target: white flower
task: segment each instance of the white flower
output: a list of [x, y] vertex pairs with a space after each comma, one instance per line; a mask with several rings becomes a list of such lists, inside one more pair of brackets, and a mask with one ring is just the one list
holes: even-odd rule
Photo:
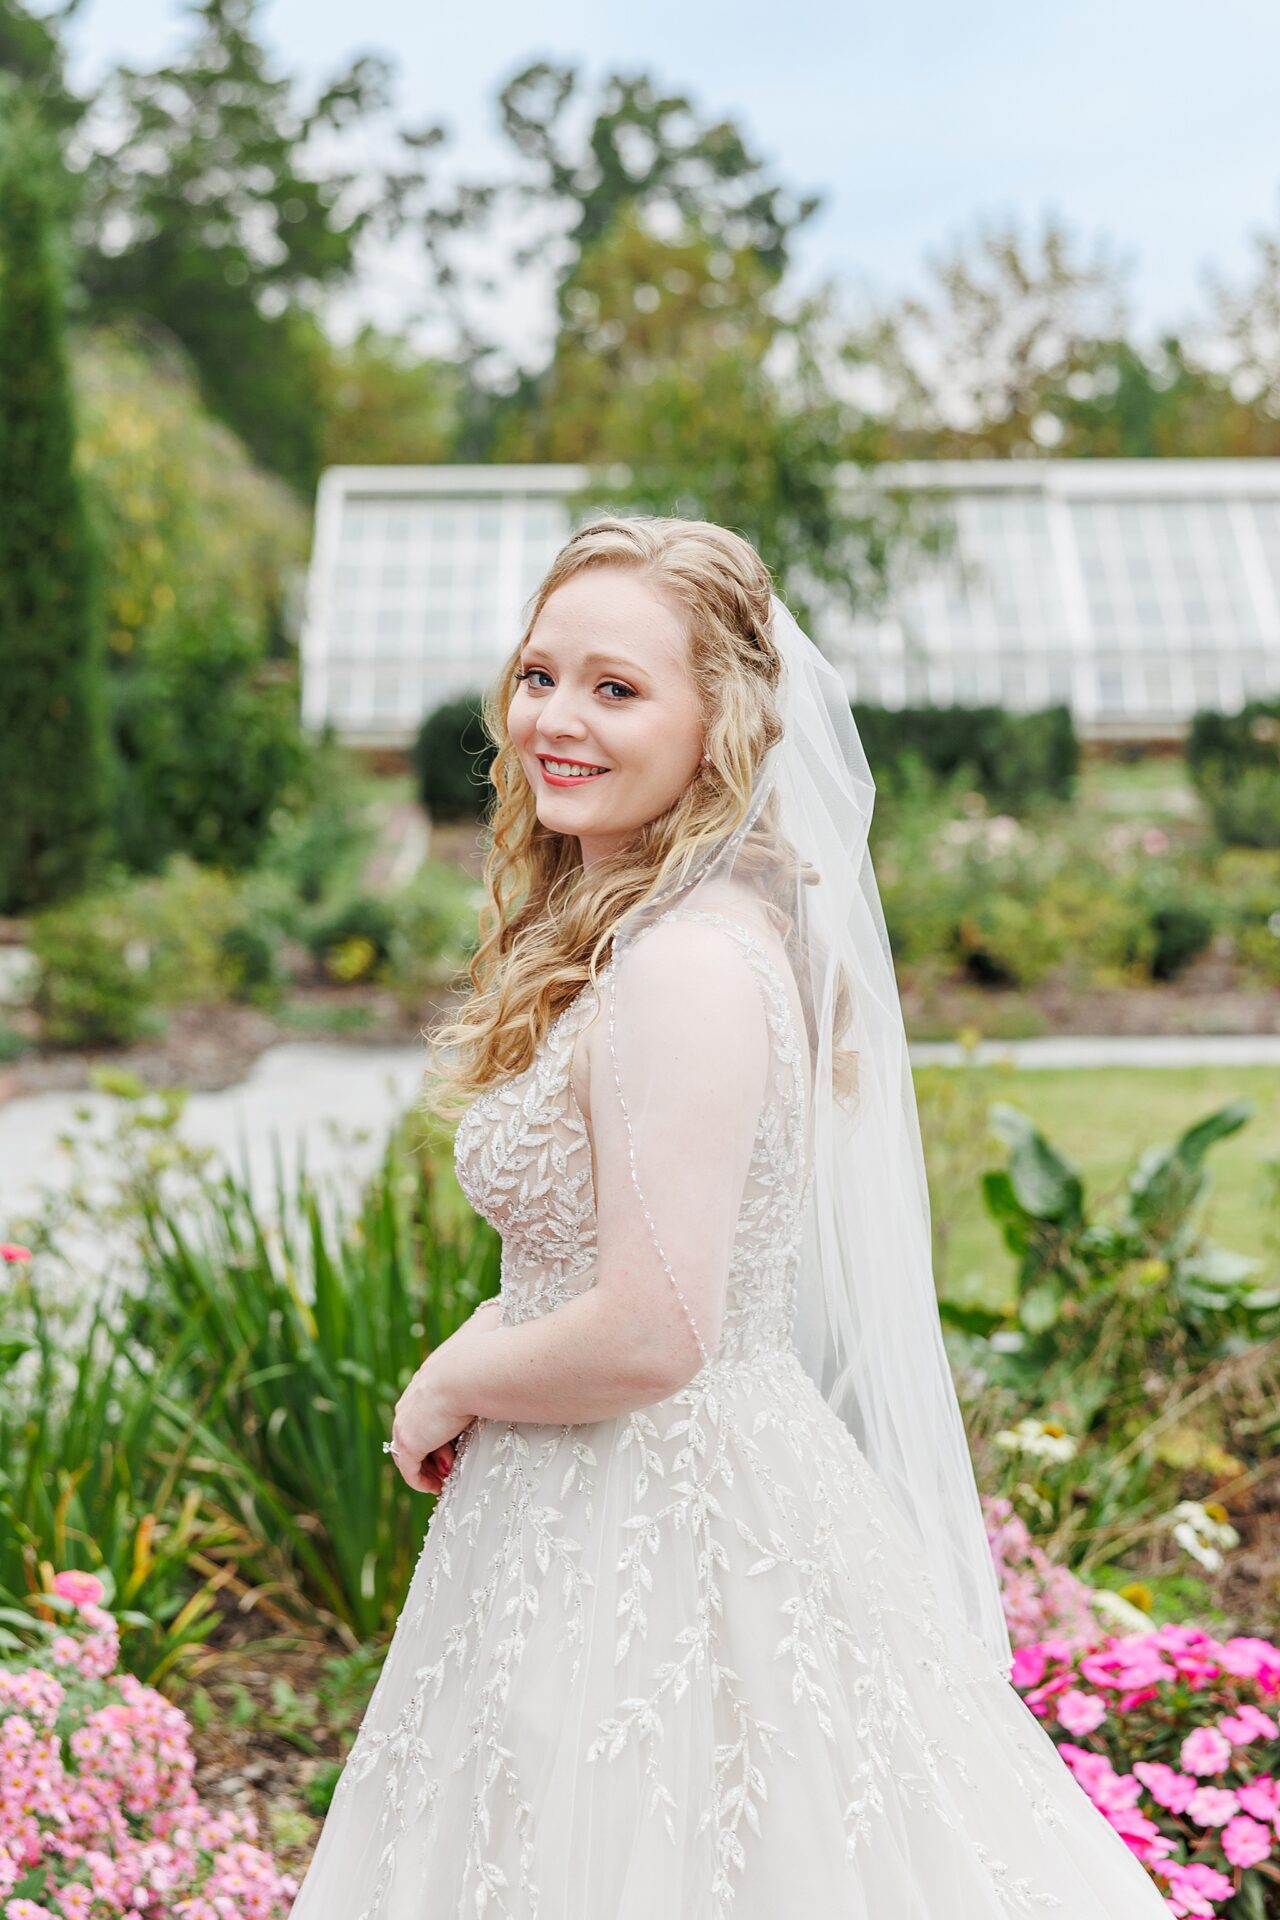
[[1182, 1501], [1165, 1517], [1178, 1544], [1210, 1572], [1217, 1572], [1223, 1564], [1223, 1550], [1238, 1546], [1240, 1536], [1234, 1527], [1230, 1525], [1220, 1507], [1207, 1508], [1199, 1502]]
[[1108, 1589], [1096, 1588], [1090, 1590], [1088, 1598], [1092, 1610], [1106, 1624], [1112, 1626], [1119, 1632], [1137, 1632], [1149, 1630], [1152, 1623], [1149, 1615], [1123, 1598], [1120, 1594]]
[[1004, 1449], [1058, 1462], [1064, 1462], [1072, 1459], [1077, 1451], [1077, 1441], [1054, 1424], [1025, 1417], [1015, 1428], [1001, 1430], [995, 1436], [996, 1444]]

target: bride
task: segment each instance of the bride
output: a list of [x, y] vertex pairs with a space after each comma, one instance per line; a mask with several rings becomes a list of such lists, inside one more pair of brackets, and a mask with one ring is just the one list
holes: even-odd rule
[[902, 1021], [866, 840], [873, 789], [839, 678], [772, 593], [768, 569], [746, 540], [709, 522], [604, 518], [575, 532], [554, 560], [487, 705], [496, 795], [474, 990], [454, 1021], [437, 1029], [436, 1111], [458, 1111], [455, 1164], [465, 1194], [502, 1234], [502, 1291], [424, 1361], [399, 1401], [387, 1450], [411, 1487], [438, 1496], [401, 1618], [296, 1904], [293, 1920], [995, 1920], [1158, 1920], [1165, 1902], [1008, 1682], [1011, 1651], [932, 1291], [928, 1199]]

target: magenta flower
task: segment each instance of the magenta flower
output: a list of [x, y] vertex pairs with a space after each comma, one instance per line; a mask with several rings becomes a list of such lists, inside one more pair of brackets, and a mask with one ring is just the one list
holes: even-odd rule
[[1272, 1836], [1266, 1826], [1242, 1813], [1231, 1820], [1224, 1829], [1222, 1836], [1223, 1850], [1230, 1864], [1243, 1868], [1252, 1867], [1269, 1858], [1272, 1851]]
[[0, 1244], [0, 1260], [13, 1264], [29, 1261], [32, 1257], [31, 1250], [21, 1244], [4, 1242]]
[[1183, 1740], [1180, 1750], [1181, 1764], [1186, 1771], [1201, 1776], [1219, 1773], [1225, 1770], [1231, 1759], [1231, 1747], [1229, 1741], [1215, 1728], [1201, 1726], [1194, 1729]]

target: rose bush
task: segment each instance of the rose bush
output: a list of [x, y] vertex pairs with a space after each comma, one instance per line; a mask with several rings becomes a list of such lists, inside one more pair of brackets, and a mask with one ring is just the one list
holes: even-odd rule
[[1175, 1916], [1226, 1916], [1230, 1920], [1265, 1920], [1280, 1904], [1280, 1647], [1243, 1635], [1221, 1642], [1194, 1625], [1167, 1625], [1082, 1646], [1057, 1636], [1016, 1648], [1013, 1681], [1031, 1711], [1044, 1722], [1078, 1781], [1152, 1874]]
[[94, 1575], [67, 1570], [55, 1576], [47, 1610], [59, 1613], [34, 1652], [0, 1666], [0, 1894], [5, 1920], [160, 1920], [272, 1920], [287, 1913], [297, 1887], [257, 1844], [253, 1816], [208, 1810], [196, 1794], [189, 1722], [180, 1710], [131, 1674], [118, 1672], [119, 1633], [114, 1616], [99, 1604], [105, 1591]]

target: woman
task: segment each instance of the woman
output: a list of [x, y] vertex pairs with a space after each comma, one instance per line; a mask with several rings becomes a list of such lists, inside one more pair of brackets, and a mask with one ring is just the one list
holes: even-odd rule
[[1056, 1914], [1062, 1920], [1156, 1920], [1164, 1901], [1008, 1683], [1009, 1644], [933, 1296], [926, 1186], [900, 1010], [865, 840], [873, 791], [839, 679], [772, 595], [767, 568], [745, 540], [708, 522], [606, 519], [576, 532], [554, 561], [488, 705], [497, 795], [473, 995], [434, 1039], [445, 1061], [437, 1111], [465, 1101], [454, 1150], [463, 1191], [503, 1234], [502, 1293], [425, 1360], [398, 1404], [389, 1451], [410, 1486], [439, 1496], [400, 1622], [296, 1907], [294, 1920], [721, 1920], [979, 1920]]

